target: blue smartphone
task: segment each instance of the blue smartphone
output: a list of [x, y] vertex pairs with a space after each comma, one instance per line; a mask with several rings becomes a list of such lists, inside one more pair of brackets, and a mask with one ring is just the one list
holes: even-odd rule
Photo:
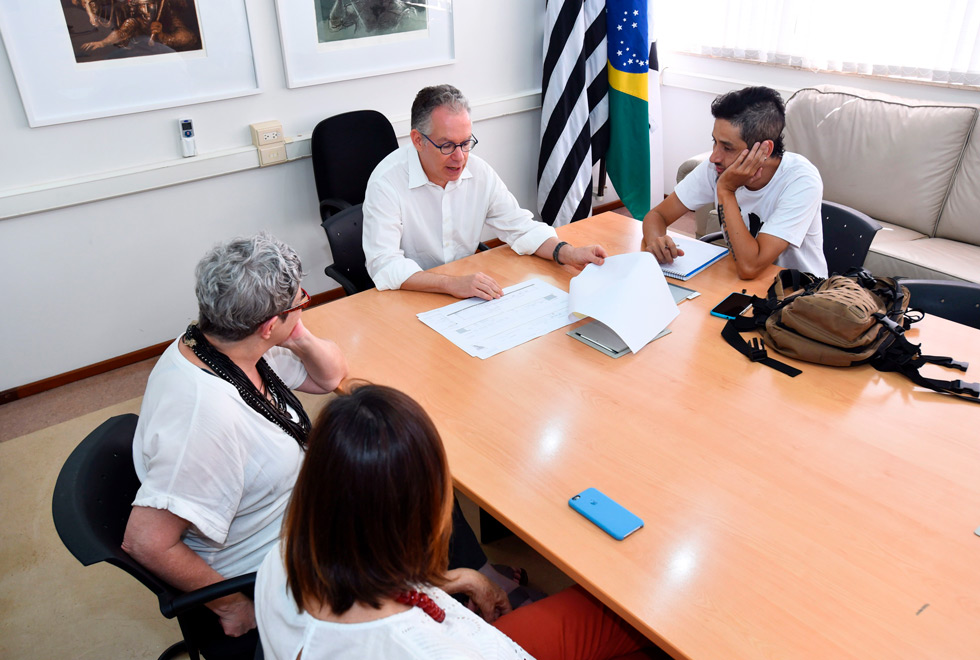
[[589, 488], [569, 499], [569, 506], [615, 539], [622, 540], [644, 526], [643, 520], [600, 491], [594, 488]]

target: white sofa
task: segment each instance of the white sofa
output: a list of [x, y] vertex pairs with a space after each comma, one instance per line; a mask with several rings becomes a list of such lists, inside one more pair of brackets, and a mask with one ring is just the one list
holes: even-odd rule
[[[936, 103], [902, 98], [844, 87], [821, 86], [801, 89], [787, 101], [786, 149], [806, 156], [820, 171], [824, 184], [824, 199], [850, 206], [882, 223], [864, 265], [876, 275], [980, 282], [980, 106]], [[698, 235], [715, 230], [717, 221], [701, 209], [698, 213]], [[679, 181], [707, 153], [684, 162], [678, 172]]]

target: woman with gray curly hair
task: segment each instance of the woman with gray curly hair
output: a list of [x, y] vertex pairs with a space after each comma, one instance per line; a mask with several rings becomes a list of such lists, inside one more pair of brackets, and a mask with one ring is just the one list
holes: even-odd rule
[[[123, 547], [136, 560], [174, 587], [188, 591], [231, 577], [255, 571], [277, 539], [288, 500], [303, 458], [311, 421], [291, 389], [320, 395], [335, 390], [348, 373], [347, 361], [335, 343], [314, 336], [302, 324], [301, 311], [311, 299], [300, 286], [302, 267], [296, 251], [265, 232], [250, 237], [233, 239], [211, 249], [198, 264], [195, 277], [200, 317], [164, 352], [149, 377], [134, 440], [134, 464], [141, 483], [126, 530]], [[241, 593], [208, 603], [228, 636], [240, 636], [255, 627], [253, 602]]]

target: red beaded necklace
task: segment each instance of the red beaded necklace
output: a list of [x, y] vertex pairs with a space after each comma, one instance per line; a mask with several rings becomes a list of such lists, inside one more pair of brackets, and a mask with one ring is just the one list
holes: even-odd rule
[[409, 605], [420, 608], [434, 620], [438, 623], [442, 623], [445, 618], [445, 611], [429, 598], [429, 596], [416, 590], [411, 591], [404, 591], [396, 595], [395, 600], [400, 603]]

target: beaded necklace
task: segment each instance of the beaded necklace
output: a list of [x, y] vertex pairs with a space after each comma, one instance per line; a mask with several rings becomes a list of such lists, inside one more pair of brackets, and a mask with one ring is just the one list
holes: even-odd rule
[[[211, 344], [197, 326], [196, 322], [191, 322], [181, 340], [212, 372], [235, 387], [243, 401], [250, 407], [295, 439], [302, 449], [306, 447], [307, 437], [311, 427], [311, 422], [301, 403], [295, 395], [283, 382], [263, 358], [259, 360], [256, 366], [264, 388], [269, 396], [262, 393], [233, 361]], [[299, 421], [294, 421], [288, 410], [289, 406], [295, 411]]]
[[420, 608], [434, 620], [438, 623], [442, 623], [445, 618], [445, 611], [433, 601], [425, 594], [417, 590], [404, 591], [396, 595], [395, 600], [400, 603], [409, 605]]

